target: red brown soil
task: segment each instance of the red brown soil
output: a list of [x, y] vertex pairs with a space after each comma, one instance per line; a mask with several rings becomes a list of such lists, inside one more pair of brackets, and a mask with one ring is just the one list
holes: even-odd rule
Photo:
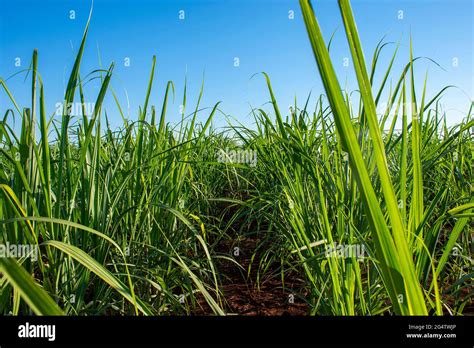
[[[259, 253], [251, 260], [253, 254], [261, 241], [257, 236], [243, 237], [237, 242], [226, 240], [220, 242], [217, 247], [219, 254], [230, 256], [236, 260], [243, 268], [230, 261], [220, 259], [216, 266], [221, 277], [221, 290], [224, 298], [226, 314], [230, 315], [259, 316], [299, 316], [308, 315], [309, 307], [302, 298], [305, 293], [302, 280], [297, 277], [296, 273], [285, 271], [284, 286], [277, 268], [274, 264], [261, 277], [260, 284], [256, 284], [258, 266], [260, 259]], [[198, 298], [198, 307], [194, 315], [213, 315], [212, 311], [203, 298]], [[239, 256], [233, 256], [234, 247], [239, 247]], [[251, 270], [248, 275], [249, 265]]]

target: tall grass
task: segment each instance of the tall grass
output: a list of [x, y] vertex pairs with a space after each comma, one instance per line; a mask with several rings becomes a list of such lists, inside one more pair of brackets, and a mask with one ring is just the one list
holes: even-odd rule
[[[464, 278], [462, 288], [467, 291], [472, 276], [468, 270], [472, 261], [472, 223], [467, 222], [472, 215], [472, 166], [465, 164], [472, 163], [472, 107], [462, 123], [450, 129], [443, 125], [446, 117], [439, 111], [439, 98], [445, 89], [426, 102], [426, 81], [420, 104], [416, 101], [413, 55], [399, 77], [397, 87], [390, 92], [387, 110], [378, 120], [376, 108], [395, 59], [396, 49], [379, 88], [371, 85], [380, 51], [385, 45], [381, 42], [374, 53], [371, 72], [367, 71], [354, 19], [348, 0], [339, 2], [361, 94], [359, 111], [355, 113], [348, 97], [340, 87], [320, 29], [309, 1], [301, 0], [300, 4], [311, 44], [326, 92], [328, 107], [321, 96], [315, 112], [294, 105], [295, 112], [285, 120], [281, 116], [268, 77], [267, 81], [276, 119], [276, 126], [263, 110], [255, 110], [256, 130], [238, 127], [238, 132], [245, 143], [259, 152], [254, 196], [251, 200], [252, 212], [259, 211], [263, 220], [270, 221], [276, 233], [282, 234], [285, 241], [278, 252], [289, 259], [295, 254], [311, 288], [313, 313], [348, 315], [390, 312], [403, 315], [422, 315], [460, 312], [443, 301], [440, 288], [447, 279], [440, 276], [448, 258], [453, 259], [453, 242], [463, 235], [461, 242], [466, 256], [464, 269], [455, 267]], [[363, 245], [368, 252], [362, 261], [354, 257], [327, 257], [325, 249], [334, 244]], [[410, 79], [411, 103], [407, 102], [406, 79]], [[401, 133], [394, 129], [399, 116], [403, 119]], [[383, 131], [386, 119], [392, 119], [389, 131]], [[408, 119], [407, 104], [411, 105], [411, 123]], [[462, 212], [459, 220], [451, 213]], [[377, 98], [373, 98], [372, 89], [376, 90]], [[465, 299], [460, 309], [470, 300]]]
[[[203, 230], [198, 227], [199, 216], [207, 210], [198, 197], [202, 194], [196, 188], [206, 182], [194, 182], [192, 158], [201, 153], [210, 143], [204, 138], [218, 105], [212, 109], [204, 126], [196, 123], [198, 104], [190, 122], [183, 120], [180, 131], [176, 131], [165, 119], [168, 91], [174, 92], [172, 82], [168, 85], [158, 125], [155, 107], [149, 113], [148, 102], [153, 82], [154, 58], [145, 103], [137, 122], [125, 123], [121, 130], [112, 131], [102, 106], [113, 71], [113, 63], [103, 74], [92, 117], [83, 116], [74, 126], [69, 125], [72, 118], [65, 106], [59, 127], [46, 115], [44, 88], [38, 71], [39, 59], [35, 50], [32, 62], [32, 105], [21, 112], [22, 124], [20, 138], [8, 124], [8, 116], [18, 117], [9, 109], [0, 127], [2, 145], [1, 197], [2, 239], [11, 243], [38, 245], [42, 256], [35, 265], [27, 259], [17, 261], [21, 266], [16, 274], [13, 261], [2, 260], [1, 313], [28, 313], [28, 306], [37, 314], [58, 314], [41, 306], [43, 300], [59, 304], [65, 314], [102, 314], [111, 312], [153, 314], [190, 311], [198, 292], [202, 295], [216, 314], [223, 314], [217, 283], [217, 277]], [[88, 21], [64, 97], [64, 106], [73, 102], [79, 87], [81, 104], [85, 105], [82, 80], [79, 71], [88, 30]], [[35, 136], [38, 93], [39, 97], [38, 115], [41, 137], [39, 142]], [[36, 286], [32, 277], [25, 277], [25, 268], [43, 287]], [[12, 102], [16, 103], [3, 80], [2, 85]], [[16, 305], [10, 306], [12, 293]], [[103, 130], [103, 117], [108, 126]], [[21, 275], [25, 283], [18, 280]]]

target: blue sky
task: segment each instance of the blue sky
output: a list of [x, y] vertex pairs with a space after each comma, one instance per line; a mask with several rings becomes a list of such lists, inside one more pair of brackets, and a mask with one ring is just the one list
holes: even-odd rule
[[[221, 100], [220, 110], [246, 124], [251, 123], [250, 106], [267, 108], [269, 98], [263, 77], [255, 74], [264, 71], [269, 74], [280, 108], [286, 110], [296, 96], [302, 105], [310, 92], [315, 97], [324, 92], [307, 36], [297, 0], [95, 0], [91, 24], [81, 72], [83, 77], [99, 67], [99, 50], [103, 69], [113, 61], [116, 65], [112, 85], [129, 119], [137, 119], [139, 105], [143, 105], [153, 55], [157, 56], [154, 86], [150, 101], [160, 109], [167, 80], [175, 83], [175, 98], [169, 106], [168, 121], [178, 121], [185, 75], [188, 81], [188, 113], [193, 110], [204, 77], [203, 107], [210, 107]], [[352, 5], [368, 65], [377, 42], [386, 34], [386, 41], [402, 42], [391, 79], [395, 82], [409, 58], [409, 36], [413, 37], [414, 55], [430, 57], [439, 63], [443, 70], [426, 60], [418, 61], [416, 80], [421, 84], [428, 70], [428, 97], [446, 85], [455, 85], [460, 88], [449, 90], [442, 99], [451, 124], [458, 122], [466, 113], [473, 97], [473, 6], [471, 0], [414, 0], [410, 1], [380, 0], [353, 0]], [[62, 101], [65, 87], [90, 9], [91, 1], [69, 0], [64, 1], [0, 0], [0, 76], [5, 79], [29, 66], [33, 49], [39, 50], [39, 70], [45, 85], [48, 114], [53, 115], [57, 103]], [[349, 90], [357, 89], [351, 63], [344, 67], [344, 59], [350, 55], [336, 0], [313, 1], [313, 6], [326, 40], [337, 30], [330, 52], [341, 83]], [[20, 105], [27, 107], [30, 102], [30, 83], [23, 72], [8, 80], [7, 84]], [[121, 121], [111, 95], [108, 94], [105, 105], [113, 127], [119, 126]], [[394, 49], [393, 43], [382, 54], [376, 81], [377, 86]], [[85, 87], [86, 101], [94, 102], [99, 89], [99, 80], [93, 80]], [[4, 92], [0, 90], [0, 116], [11, 106]], [[224, 125], [224, 115], [217, 115], [216, 126]], [[205, 110], [200, 116], [203, 120], [207, 114]], [[124, 66], [128, 57], [130, 65]], [[76, 18], [71, 19], [71, 10]], [[240, 65], [235, 66], [237, 57]]]

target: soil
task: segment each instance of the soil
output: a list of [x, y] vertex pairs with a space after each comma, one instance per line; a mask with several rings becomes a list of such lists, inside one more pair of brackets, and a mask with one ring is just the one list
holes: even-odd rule
[[[258, 274], [258, 267], [261, 255], [257, 252], [252, 261], [252, 256], [261, 241], [257, 236], [242, 237], [237, 243], [225, 239], [217, 245], [216, 251], [220, 254], [230, 256], [241, 265], [243, 269], [233, 262], [221, 259], [216, 264], [217, 270], [221, 276], [221, 288], [227, 315], [262, 316], [303, 316], [309, 314], [309, 307], [304, 300], [305, 291], [303, 281], [297, 277], [297, 273], [285, 271], [284, 285], [276, 265], [271, 265], [269, 270], [267, 270], [257, 285], [256, 281]], [[203, 298], [198, 298], [198, 308], [194, 315], [212, 315], [213, 313]], [[238, 256], [233, 254], [235, 246], [239, 248]]]

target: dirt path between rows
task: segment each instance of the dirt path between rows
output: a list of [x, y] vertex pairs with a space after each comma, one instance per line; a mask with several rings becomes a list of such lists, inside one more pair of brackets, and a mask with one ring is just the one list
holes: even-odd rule
[[[216, 262], [217, 271], [221, 276], [220, 288], [224, 298], [225, 310], [228, 315], [263, 316], [279, 316], [286, 315], [299, 316], [308, 315], [309, 308], [304, 299], [303, 281], [293, 272], [285, 271], [284, 286], [280, 274], [275, 265], [271, 265], [269, 270], [262, 275], [259, 284], [257, 284], [258, 270], [261, 255], [257, 252], [252, 261], [252, 256], [261, 241], [257, 236], [242, 237], [238, 242], [227, 240], [220, 241], [216, 249], [217, 254], [230, 256], [242, 266], [242, 269], [232, 261], [220, 259]], [[198, 300], [199, 308], [194, 315], [210, 315], [214, 314], [202, 298]], [[239, 255], [234, 254], [237, 246]], [[249, 274], [249, 266], [251, 266]]]

